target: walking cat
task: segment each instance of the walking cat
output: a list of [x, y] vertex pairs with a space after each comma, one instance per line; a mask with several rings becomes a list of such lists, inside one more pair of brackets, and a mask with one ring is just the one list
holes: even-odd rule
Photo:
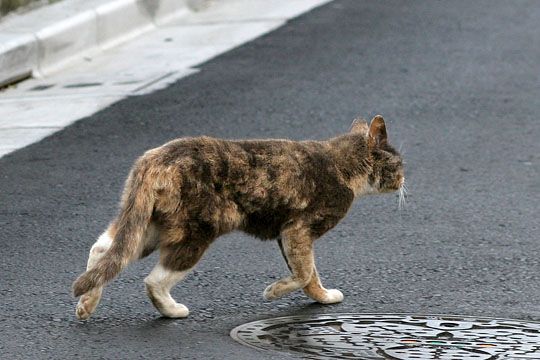
[[174, 318], [186, 317], [189, 312], [187, 307], [176, 302], [170, 295], [170, 289], [192, 269], [212, 242], [219, 236], [237, 229], [262, 239], [277, 239], [292, 275], [273, 283], [264, 290], [264, 297], [271, 301], [300, 288], [313, 300], [326, 304], [343, 301], [343, 294], [337, 289], [327, 290], [322, 285], [314, 263], [313, 242], [335, 226], [346, 214], [355, 197], [372, 193], [384, 193], [399, 190], [404, 184], [402, 158], [388, 143], [385, 122], [381, 116], [375, 116], [369, 125], [364, 121], [354, 120], [349, 133], [323, 141], [251, 140], [230, 141], [206, 137], [176, 139], [146, 153], [136, 161], [126, 182], [119, 214], [91, 248], [86, 271], [73, 284], [74, 295], [80, 298], [75, 312], [79, 319], [87, 319], [94, 311], [101, 297], [103, 287], [131, 262], [144, 257], [159, 248], [159, 262], [144, 280], [150, 300], [163, 316]]

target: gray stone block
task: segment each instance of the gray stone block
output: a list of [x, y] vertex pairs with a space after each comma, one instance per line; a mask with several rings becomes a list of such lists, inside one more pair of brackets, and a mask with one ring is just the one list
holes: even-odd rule
[[36, 39], [33, 35], [27, 34], [22, 34], [0, 33], [0, 86], [12, 82], [30, 75], [32, 71], [37, 65], [37, 44]]

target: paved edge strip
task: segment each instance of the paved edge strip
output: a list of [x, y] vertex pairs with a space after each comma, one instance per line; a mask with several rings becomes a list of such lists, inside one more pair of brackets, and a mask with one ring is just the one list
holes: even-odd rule
[[5, 21], [0, 24], [0, 86], [31, 76], [42, 76], [55, 71], [73, 60], [102, 51], [134, 37], [165, 23], [173, 20], [190, 11], [194, 11], [210, 2], [204, 0], [73, 0], [69, 2], [60, 2]]

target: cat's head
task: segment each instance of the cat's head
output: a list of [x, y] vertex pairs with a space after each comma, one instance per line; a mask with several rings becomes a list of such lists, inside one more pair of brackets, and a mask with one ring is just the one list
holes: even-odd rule
[[403, 166], [403, 162], [400, 154], [389, 144], [384, 120], [382, 116], [378, 115], [371, 120], [370, 126], [364, 121], [358, 120], [353, 123], [351, 131], [364, 134], [372, 163], [372, 170], [368, 177], [368, 182], [373, 192], [382, 193], [391, 192], [403, 189], [405, 181]]

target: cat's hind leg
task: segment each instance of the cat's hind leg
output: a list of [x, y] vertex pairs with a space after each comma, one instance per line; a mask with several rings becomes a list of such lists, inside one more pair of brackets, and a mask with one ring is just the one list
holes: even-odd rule
[[209, 245], [211, 241], [201, 237], [197, 237], [192, 233], [191, 239], [183, 239], [179, 241], [168, 241], [165, 239], [164, 244], [161, 248], [160, 260], [148, 276], [144, 280], [149, 298], [158, 311], [165, 317], [174, 318], [183, 318], [188, 316], [190, 310], [184, 305], [176, 302], [170, 294], [170, 290], [174, 285], [183, 280], [200, 259]]
[[186, 306], [175, 301], [170, 294], [171, 288], [177, 283], [184, 279], [190, 270], [176, 271], [165, 267], [159, 262], [144, 280], [149, 298], [158, 311], [165, 317], [174, 318], [183, 318], [188, 316], [189, 310]]
[[[93, 268], [98, 261], [103, 257], [112, 244], [116, 231], [115, 224], [109, 226], [107, 230], [101, 235], [91, 248], [87, 264], [87, 270]], [[79, 320], [87, 320], [95, 310], [99, 303], [103, 292], [103, 286], [99, 286], [84, 294], [80, 298], [76, 307], [76, 315]], [[159, 239], [159, 229], [154, 223], [150, 223], [144, 234], [143, 247], [141, 257], [149, 255], [157, 246]]]
[[291, 276], [283, 278], [269, 285], [264, 291], [263, 296], [266, 300], [275, 300], [292, 291], [304, 288], [310, 282], [314, 268], [313, 240], [308, 231], [310, 230], [298, 224], [285, 229], [282, 233], [281, 244], [282, 251], [291, 272]]
[[[78, 319], [83, 320], [88, 319], [95, 310], [101, 298], [103, 287], [97, 287], [81, 296], [76, 307], [76, 315]], [[91, 269], [106, 252], [111, 246], [114, 235], [114, 226], [110, 226], [98, 239], [93, 245], [90, 250], [87, 266], [87, 270]]]

